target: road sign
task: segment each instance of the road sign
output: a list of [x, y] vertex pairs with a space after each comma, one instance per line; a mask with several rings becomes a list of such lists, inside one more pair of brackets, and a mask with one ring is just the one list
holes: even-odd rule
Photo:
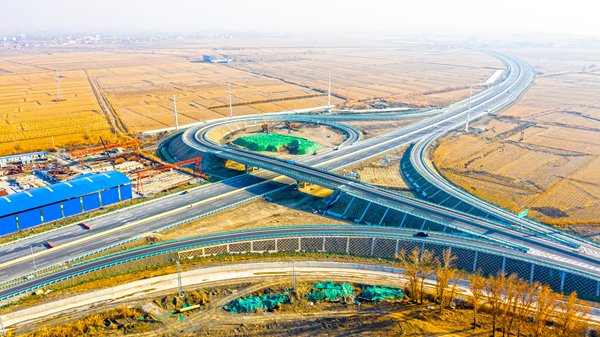
[[522, 211], [523, 212], [518, 213], [518, 217], [520, 218], [524, 218], [527, 217], [528, 213], [529, 213], [529, 209], [526, 209]]

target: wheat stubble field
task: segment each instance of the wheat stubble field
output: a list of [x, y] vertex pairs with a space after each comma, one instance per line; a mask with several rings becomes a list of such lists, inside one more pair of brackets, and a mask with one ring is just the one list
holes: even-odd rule
[[[537, 76], [534, 84], [518, 104], [492, 117], [486, 118], [475, 124], [478, 132], [467, 135], [462, 132], [455, 133], [441, 142], [433, 154], [434, 161], [441, 173], [454, 183], [474, 194], [513, 211], [529, 208], [533, 218], [555, 225], [600, 225], [600, 94], [600, 68], [597, 61], [600, 57], [600, 52], [583, 49], [563, 51], [542, 48], [512, 51], [535, 67]], [[586, 231], [592, 227], [580, 226]]]
[[[396, 48], [383, 47], [361, 48], [281, 47], [286, 41], [277, 41], [257, 47], [248, 42], [238, 48], [227, 47], [232, 42], [195, 40], [135, 47], [106, 46], [103, 50], [71, 47], [0, 51], [0, 155], [99, 143], [100, 136], [111, 143], [124, 136], [136, 136], [139, 132], [173, 126], [172, 97], [177, 96], [180, 125], [229, 115], [228, 83], [231, 83], [234, 115], [274, 112], [326, 105], [327, 72], [332, 72], [334, 104], [359, 105], [364, 101], [383, 99], [393, 103], [421, 106], [444, 105], [468, 95], [468, 84], [484, 82], [501, 64], [492, 57], [469, 50], [398, 44]], [[229, 65], [194, 62], [207, 53], [234, 59]], [[113, 114], [106, 114], [101, 108], [92, 89], [91, 81], [97, 82], [101, 95], [110, 103]], [[125, 131], [115, 128], [113, 118], [125, 124]], [[299, 46], [307, 41], [293, 41]], [[60, 90], [56, 79], [60, 78]]]

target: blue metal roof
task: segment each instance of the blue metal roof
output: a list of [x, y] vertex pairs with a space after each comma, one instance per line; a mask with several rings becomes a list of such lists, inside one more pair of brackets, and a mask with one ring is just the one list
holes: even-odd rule
[[70, 199], [107, 189], [131, 183], [130, 179], [122, 173], [117, 171], [110, 171], [110, 172], [95, 174], [85, 174], [77, 177], [71, 180], [48, 186], [0, 197], [0, 217], [11, 214], [13, 214]]

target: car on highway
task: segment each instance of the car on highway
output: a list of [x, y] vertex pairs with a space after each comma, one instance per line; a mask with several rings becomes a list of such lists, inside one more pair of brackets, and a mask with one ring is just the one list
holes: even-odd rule
[[295, 162], [291, 160], [287, 161], [288, 164], [295, 165]]
[[87, 224], [83, 222], [82, 221], [79, 225], [83, 228], [89, 230], [92, 228]]
[[186, 190], [182, 192], [181, 191], [180, 195], [185, 195], [189, 193], [190, 192]]
[[419, 237], [423, 237], [425, 238], [431, 236], [428, 233], [424, 232], [417, 232], [419, 233], [414, 234], [414, 236]]
[[45, 241], [44, 244], [45, 247], [49, 249], [54, 248], [54, 245], [48, 241]]

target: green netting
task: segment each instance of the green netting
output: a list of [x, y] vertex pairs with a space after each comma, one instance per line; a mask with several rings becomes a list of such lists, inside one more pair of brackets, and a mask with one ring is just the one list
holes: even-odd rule
[[289, 152], [295, 154], [303, 154], [312, 153], [321, 148], [319, 144], [303, 138], [286, 135], [276, 134], [263, 134], [241, 137], [234, 140], [233, 143], [237, 145], [253, 151], [265, 151], [276, 152], [283, 147], [287, 147]]
[[351, 295], [354, 293], [352, 286], [349, 284], [336, 284], [331, 281], [327, 281], [314, 284], [314, 289], [307, 295], [307, 299], [311, 301], [320, 301], [326, 299], [330, 301], [335, 301], [339, 299], [344, 296]]
[[259, 308], [267, 310], [271, 310], [277, 306], [284, 303], [288, 301], [288, 296], [289, 292], [285, 292], [284, 294], [275, 294], [259, 296], [254, 296], [243, 298], [239, 298], [231, 302], [225, 306], [225, 310], [229, 311], [232, 313], [247, 313]]
[[376, 286], [372, 286], [365, 289], [356, 297], [370, 301], [380, 301], [390, 299], [396, 299], [403, 298], [404, 295], [400, 289], [396, 288], [380, 287]]

